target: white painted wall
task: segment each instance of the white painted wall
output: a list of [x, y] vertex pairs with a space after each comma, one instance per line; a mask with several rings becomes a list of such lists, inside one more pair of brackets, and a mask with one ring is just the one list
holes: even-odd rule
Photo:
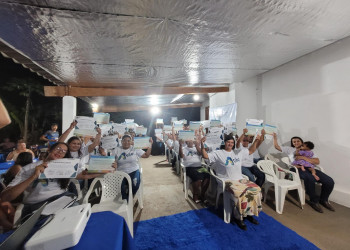
[[[63, 97], [62, 106], [62, 133], [67, 130], [74, 119], [76, 115], [77, 105], [77, 101], [75, 97], [69, 96], [65, 96]], [[66, 137], [69, 138], [73, 135], [73, 131]]]
[[[321, 165], [330, 176], [334, 179], [336, 184], [330, 199], [340, 204], [350, 207], [350, 183], [349, 179], [350, 155], [350, 132], [349, 134], [350, 114], [348, 104], [350, 100], [350, 37], [293, 61], [259, 76], [249, 79], [244, 82], [231, 84], [231, 92], [218, 94], [209, 99], [210, 106], [221, 106], [236, 101], [238, 106], [237, 111], [237, 129], [243, 129], [246, 118], [260, 118], [269, 123], [277, 125], [280, 132], [279, 137], [280, 145], [288, 142], [292, 136], [297, 135], [305, 140], [309, 140], [315, 143], [314, 151], [320, 159]], [[258, 151], [265, 153], [270, 152], [276, 152], [271, 141], [266, 141]]]
[[[335, 181], [335, 188], [331, 196], [331, 200], [350, 207], [350, 184], [349, 177], [350, 155], [350, 132], [349, 134], [350, 114], [347, 104], [350, 99], [350, 39], [345, 39], [341, 41], [317, 51], [263, 74], [260, 78], [255, 78], [258, 82], [258, 93], [262, 92], [259, 101], [259, 115], [267, 122], [278, 125], [280, 133], [279, 137], [281, 142], [287, 142], [292, 136], [297, 135], [305, 140], [309, 140], [315, 143], [314, 152], [318, 155], [326, 173], [330, 175]], [[238, 111], [241, 105], [238, 99]]]
[[209, 99], [203, 102], [201, 107], [200, 110], [200, 119], [201, 121], [205, 120], [205, 107], [208, 107], [209, 105]]

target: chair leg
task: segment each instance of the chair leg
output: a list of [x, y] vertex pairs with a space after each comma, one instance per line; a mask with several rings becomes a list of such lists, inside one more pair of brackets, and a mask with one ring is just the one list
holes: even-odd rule
[[219, 192], [217, 192], [216, 197], [216, 203], [215, 208], [218, 209], [219, 200], [220, 196], [221, 193]]
[[305, 197], [303, 195], [304, 191], [301, 186], [299, 187], [298, 188], [298, 193], [301, 205], [302, 210], [303, 209], [303, 205], [305, 205], [305, 201], [303, 197]]
[[[278, 211], [276, 211], [280, 214], [284, 213], [283, 212], [284, 205], [286, 193], [288, 192], [288, 190], [284, 188], [280, 187], [276, 188], [279, 190], [278, 193], [279, 197], [278, 204]], [[276, 203], [277, 205], [277, 200]], [[277, 206], [276, 207], [277, 209]]]
[[140, 186], [140, 191], [139, 189], [140, 193], [139, 202], [140, 209], [143, 209], [143, 187], [143, 183], [141, 183], [142, 186]]
[[280, 191], [278, 187], [279, 186], [274, 186], [275, 196], [275, 204], [276, 212], [280, 214], [280, 210], [279, 208], [280, 200], [279, 202], [280, 196], [279, 191]]
[[232, 207], [231, 203], [230, 194], [225, 191], [223, 193], [224, 216], [224, 219], [225, 223], [230, 223], [231, 219]]

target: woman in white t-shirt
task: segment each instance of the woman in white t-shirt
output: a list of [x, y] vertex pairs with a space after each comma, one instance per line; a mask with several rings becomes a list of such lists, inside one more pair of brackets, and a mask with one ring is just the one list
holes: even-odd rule
[[[126, 173], [130, 176], [132, 183], [132, 191], [134, 196], [137, 191], [140, 184], [140, 175], [139, 166], [138, 162], [139, 158], [147, 158], [150, 156], [153, 142], [152, 138], [150, 138], [150, 144], [146, 152], [140, 149], [135, 149], [132, 145], [132, 137], [128, 134], [123, 136], [121, 141], [122, 145], [121, 147], [117, 147], [112, 153], [115, 157], [115, 166], [117, 171], [121, 171]], [[122, 198], [127, 200], [129, 191], [128, 186], [126, 179], [124, 179], [122, 183]]]
[[67, 158], [69, 157], [69, 151], [67, 143], [58, 142], [50, 147], [47, 158], [43, 161], [39, 161], [27, 165], [21, 169], [14, 179], [1, 194], [1, 201], [11, 201], [15, 199], [25, 191], [24, 200], [23, 198], [24, 208], [21, 216], [23, 216], [32, 212], [41, 206], [45, 201], [52, 201], [64, 195], [68, 195], [67, 188], [70, 179], [38, 179], [39, 175], [43, 173], [49, 161], [58, 159]]
[[[334, 207], [329, 203], [328, 199], [334, 187], [334, 180], [323, 172], [316, 169], [316, 173], [319, 178], [320, 179], [316, 181], [322, 184], [320, 197], [317, 196], [315, 190], [315, 184], [316, 180], [310, 171], [304, 171], [300, 168], [298, 168], [300, 179], [304, 180], [305, 191], [309, 196], [310, 202], [310, 206], [319, 213], [324, 213], [321, 207], [319, 204], [323, 205], [326, 208], [331, 211], [335, 211]], [[304, 160], [314, 165], [319, 165], [320, 161], [316, 154], [311, 158], [303, 156], [295, 156], [296, 149], [300, 149], [303, 144], [303, 140], [299, 137], [295, 136], [291, 138], [291, 146], [279, 146], [277, 139], [277, 135], [274, 133], [274, 145], [275, 149], [288, 155], [291, 163], [295, 160]]]
[[258, 222], [252, 215], [258, 215], [261, 210], [261, 188], [254, 183], [244, 179], [242, 175], [241, 165], [243, 157], [253, 154], [260, 139], [260, 135], [257, 135], [255, 141], [249, 149], [243, 148], [239, 151], [235, 151], [235, 141], [233, 137], [229, 135], [224, 138], [225, 146], [224, 144], [224, 149], [214, 151], [210, 153], [207, 153], [204, 147], [204, 139], [201, 140], [201, 149], [203, 158], [208, 159], [211, 166], [216, 172], [217, 176], [225, 180], [226, 191], [225, 189], [224, 192], [230, 192], [233, 196], [235, 204], [234, 214], [234, 218], [237, 224], [241, 229], [246, 230], [246, 226], [242, 219], [245, 217], [254, 224], [258, 224]]
[[[193, 193], [193, 200], [197, 203], [204, 201], [205, 203], [205, 194], [209, 184], [209, 180], [210, 176], [207, 172], [203, 172], [204, 168], [202, 168], [201, 150], [200, 147], [199, 142], [194, 143], [191, 139], [190, 141], [186, 141], [186, 147], [180, 146], [179, 149], [179, 156], [183, 159], [183, 163], [186, 168], [186, 175], [190, 177], [192, 181]], [[183, 140], [179, 140], [179, 145], [183, 145]]]

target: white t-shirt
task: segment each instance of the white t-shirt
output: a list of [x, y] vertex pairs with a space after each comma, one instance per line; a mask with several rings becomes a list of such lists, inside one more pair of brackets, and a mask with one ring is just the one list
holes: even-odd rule
[[[23, 202], [25, 204], [34, 204], [40, 202], [57, 195], [64, 193], [66, 189], [61, 189], [57, 179], [37, 179], [29, 185], [26, 189], [24, 193], [24, 197]], [[39, 162], [32, 163], [24, 166], [9, 185], [10, 186], [15, 186], [21, 183], [27, 179], [34, 174], [36, 166], [40, 165], [44, 161], [37, 161]]]
[[[258, 151], [256, 150], [253, 154], [249, 155], [249, 153], [247, 156], [243, 157], [242, 162], [242, 164], [241, 165], [245, 167], [251, 167], [255, 164], [254, 161], [254, 153]], [[248, 145], [249, 146], [245, 147], [241, 144], [240, 143], [240, 147], [236, 149], [239, 150], [241, 150], [241, 148], [245, 148], [249, 150], [249, 149], [252, 144], [248, 144]], [[258, 158], [260, 158], [259, 156]]]
[[172, 147], [173, 145], [173, 140], [169, 139], [166, 141], [166, 144], [168, 147]]
[[115, 156], [115, 159], [117, 163], [117, 170], [129, 174], [139, 169], [138, 160], [145, 153], [144, 151], [140, 149], [136, 149], [132, 146], [131, 145], [129, 149], [124, 149], [121, 147], [115, 148], [115, 149], [112, 154], [113, 155]]
[[179, 153], [179, 148], [180, 146], [179, 141], [175, 140], [173, 144], [174, 146], [174, 150], [178, 155]]
[[184, 154], [183, 163], [185, 167], [200, 167], [201, 165], [201, 157], [198, 153], [196, 147], [194, 146], [191, 148], [190, 148], [187, 146], [182, 148]]
[[[295, 154], [296, 148], [288, 146], [281, 146], [282, 152], [288, 155], [289, 159], [291, 163], [295, 160]], [[318, 158], [318, 157], [315, 153], [314, 156], [311, 158]]]
[[[81, 153], [82, 153], [79, 157], [78, 151], [74, 152], [70, 152], [72, 158], [77, 159], [79, 158], [80, 159], [79, 168], [81, 169], [85, 169], [85, 165], [89, 163], [90, 155], [88, 151], [88, 146], [82, 146], [81, 149]], [[78, 172], [80, 172], [79, 170]]]
[[239, 151], [234, 151], [233, 149], [230, 153], [225, 150], [217, 150], [212, 152], [208, 154], [209, 158], [209, 161], [213, 168], [216, 172], [217, 176], [226, 180], [238, 180], [243, 179], [242, 173], [241, 169], [242, 159], [248, 155], [249, 155], [249, 150], [245, 148], [243, 148]]

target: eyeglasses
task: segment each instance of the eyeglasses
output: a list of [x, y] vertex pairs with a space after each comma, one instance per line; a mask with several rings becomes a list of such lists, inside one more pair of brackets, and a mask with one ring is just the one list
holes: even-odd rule
[[67, 153], [67, 150], [65, 150], [60, 147], [56, 147], [54, 150], [62, 154], [63, 152], [64, 154]]

